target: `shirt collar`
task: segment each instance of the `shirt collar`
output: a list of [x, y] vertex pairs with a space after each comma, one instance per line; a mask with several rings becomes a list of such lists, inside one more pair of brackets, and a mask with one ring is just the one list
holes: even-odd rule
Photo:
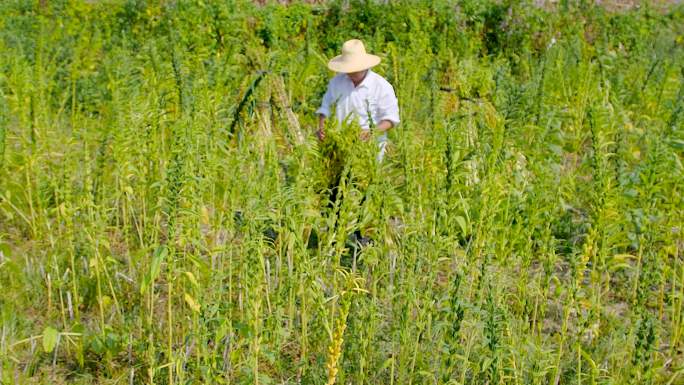
[[[370, 83], [372, 82], [371, 77], [373, 73], [371, 69], [366, 70], [368, 71], [366, 75], [360, 84], [356, 87], [357, 89], [364, 88], [370, 88]], [[349, 77], [345, 75], [345, 79], [346, 78], [348, 82], [352, 84], [352, 88], [354, 86], [353, 83]]]

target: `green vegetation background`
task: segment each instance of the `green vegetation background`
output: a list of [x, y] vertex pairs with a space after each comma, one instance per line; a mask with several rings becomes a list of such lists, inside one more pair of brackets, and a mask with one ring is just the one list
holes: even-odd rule
[[[675, 384], [684, 382], [683, 342], [684, 250], [684, 13], [681, 6], [655, 10], [647, 4], [616, 14], [586, 1], [564, 1], [541, 7], [530, 1], [335, 1], [322, 4], [260, 5], [244, 1], [5, 1], [0, 4], [0, 383], [85, 383], [390, 384]], [[403, 123], [391, 132], [392, 147], [382, 165], [375, 165], [372, 145], [358, 144], [353, 130], [329, 127], [332, 139], [320, 146], [313, 137], [314, 113], [331, 75], [324, 65], [348, 38], [360, 38], [384, 60], [375, 70], [395, 85]], [[327, 205], [325, 190], [336, 172], [342, 174], [343, 204]], [[361, 250], [350, 247], [346, 236], [360, 229], [375, 241]]]

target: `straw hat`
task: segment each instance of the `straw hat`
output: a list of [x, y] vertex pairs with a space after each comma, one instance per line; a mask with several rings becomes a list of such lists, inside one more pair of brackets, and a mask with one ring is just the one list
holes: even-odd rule
[[357, 39], [353, 39], [345, 42], [342, 47], [342, 54], [331, 59], [328, 63], [328, 68], [336, 72], [347, 73], [356, 72], [368, 69], [380, 63], [380, 57], [371, 54], [367, 54], [363, 42]]

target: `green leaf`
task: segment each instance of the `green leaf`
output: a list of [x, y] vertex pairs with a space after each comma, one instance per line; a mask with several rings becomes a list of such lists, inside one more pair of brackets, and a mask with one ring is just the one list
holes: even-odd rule
[[275, 383], [274, 382], [274, 380], [266, 374], [264, 373], [259, 373], [258, 375], [259, 379], [259, 383], [266, 385]]
[[161, 264], [163, 260], [164, 260], [168, 253], [168, 249], [164, 246], [159, 246], [155, 251], [148, 273], [144, 276], [143, 282], [140, 289], [141, 294], [146, 294], [145, 293], [153, 284], [159, 275], [161, 268]]
[[457, 222], [464, 236], [468, 234], [467, 228], [467, 224], [465, 218], [461, 216], [457, 216], [455, 219]]
[[42, 341], [43, 347], [45, 352], [48, 353], [52, 352], [56, 347], [59, 336], [59, 332], [52, 327], [48, 326], [43, 331], [43, 337]]
[[379, 372], [381, 372], [388, 368], [394, 362], [394, 358], [392, 357], [391, 357], [386, 360], [385, 360], [378, 371]]
[[486, 372], [492, 364], [493, 362], [494, 361], [490, 358], [484, 358], [484, 359], [481, 364], [481, 370], [482, 372]]
[[684, 150], [684, 140], [678, 139], [671, 139], [670, 142], [671, 146], [676, 149], [683, 150]]
[[[10, 248], [8, 244], [3, 243], [1, 244], [0, 245], [0, 254], [1, 252], [4, 256], [5, 257], [10, 257], [11, 253], [11, 252]], [[0, 260], [2, 259], [1, 257]]]

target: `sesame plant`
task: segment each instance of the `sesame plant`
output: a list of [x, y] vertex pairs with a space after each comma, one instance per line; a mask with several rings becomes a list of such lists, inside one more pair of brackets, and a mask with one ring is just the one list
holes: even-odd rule
[[[684, 7], [645, 1], [630, 8], [570, 0], [557, 2], [490, 0], [277, 2], [176, 0], [56, 1], [10, 0], [0, 2], [0, 383], [124, 384], [676, 384], [684, 382], [684, 166]], [[359, 140], [358, 126], [327, 120], [325, 141], [316, 139], [317, 109], [331, 75], [324, 64], [351, 38], [359, 38], [383, 60], [374, 70], [390, 81], [398, 97], [402, 122], [389, 133], [390, 144], [383, 163], [376, 162], [376, 144]], [[357, 243], [353, 234], [364, 234], [371, 242]]]

